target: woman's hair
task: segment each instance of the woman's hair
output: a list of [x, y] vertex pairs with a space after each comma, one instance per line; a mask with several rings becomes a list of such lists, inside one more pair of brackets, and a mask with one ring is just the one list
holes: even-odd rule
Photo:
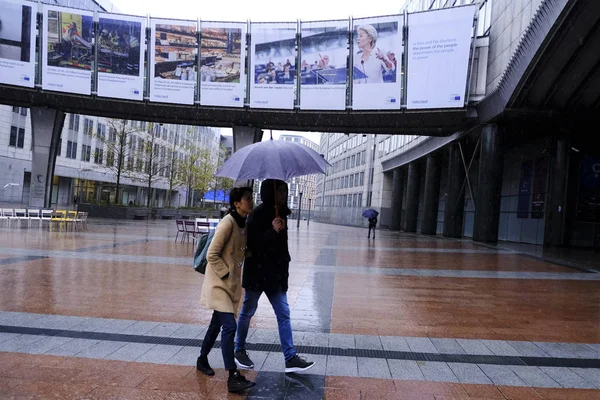
[[230, 190], [230, 209], [235, 211], [235, 207], [234, 203], [237, 202], [241, 202], [242, 198], [246, 192], [248, 192], [252, 193], [252, 188], [248, 187], [236, 187]]
[[371, 42], [371, 48], [374, 48], [376, 44], [377, 40], [377, 35], [378, 37], [377, 30], [371, 25], [362, 25], [357, 28], [357, 31], [362, 30], [366, 33], [369, 38]]

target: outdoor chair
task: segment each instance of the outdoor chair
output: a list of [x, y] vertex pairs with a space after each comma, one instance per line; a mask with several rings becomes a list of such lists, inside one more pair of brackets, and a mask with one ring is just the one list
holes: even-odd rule
[[196, 227], [196, 222], [193, 220], [185, 220], [184, 223], [185, 230], [184, 231], [185, 237], [187, 237], [189, 243], [190, 236], [195, 239], [197, 234]]
[[184, 221], [182, 220], [176, 220], [177, 230], [176, 239], [175, 237], [175, 242], [177, 242], [178, 236], [181, 232], [182, 234], [182, 242], [183, 240], [183, 236], [185, 236], [185, 230]]
[[31, 224], [32, 219], [33, 220], [37, 221], [38, 225], [38, 227], [41, 227], [42, 222], [41, 218], [41, 214], [39, 209], [29, 209], [27, 210], [28, 216], [28, 225], [30, 228]]

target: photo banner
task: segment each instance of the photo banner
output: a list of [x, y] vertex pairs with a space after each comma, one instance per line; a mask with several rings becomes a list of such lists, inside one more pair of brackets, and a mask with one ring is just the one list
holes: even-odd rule
[[301, 74], [300, 87], [301, 93], [300, 97], [301, 109], [310, 110], [344, 110], [346, 106], [346, 94], [348, 43], [348, 20], [335, 21], [307, 22], [301, 23], [301, 57], [300, 64]]
[[464, 107], [470, 50], [476, 6], [464, 6], [408, 15], [408, 50], [407, 109], [448, 108]]
[[93, 40], [93, 13], [85, 11], [53, 6], [44, 5], [43, 20], [42, 65], [42, 89], [87, 95], [91, 94], [92, 64], [94, 60], [94, 55], [92, 46]]
[[202, 105], [212, 106], [243, 107], [245, 100], [245, 61], [243, 52], [246, 45], [247, 24], [243, 23], [213, 22], [201, 22], [201, 64], [200, 71], [201, 77], [200, 92], [201, 90], [200, 101]]
[[100, 13], [99, 17], [97, 38], [98, 48], [98, 96], [134, 100], [143, 100], [144, 76], [144, 54], [143, 47], [145, 40], [146, 19], [137, 17]]
[[35, 53], [37, 4], [33, 3], [14, 0], [0, 0], [0, 83], [34, 88], [35, 82]]
[[251, 77], [250, 107], [257, 108], [293, 109], [295, 95], [294, 88], [296, 80], [295, 62], [296, 58], [296, 43], [297, 23], [251, 23], [251, 62], [252, 66]]
[[353, 45], [353, 110], [400, 109], [402, 96], [401, 64], [403, 56], [402, 32], [403, 28], [403, 15], [355, 19], [353, 23], [354, 40]]
[[157, 102], [194, 105], [196, 83], [198, 48], [197, 35], [197, 21], [186, 21], [155, 19], [151, 19], [151, 38], [153, 45], [150, 54], [150, 100]]

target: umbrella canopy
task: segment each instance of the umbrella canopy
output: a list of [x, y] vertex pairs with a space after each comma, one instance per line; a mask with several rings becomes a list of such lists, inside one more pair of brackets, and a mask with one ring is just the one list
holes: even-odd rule
[[366, 209], [368, 210], [364, 210], [362, 216], [365, 218], [376, 218], [379, 214], [376, 210], [372, 209]]
[[247, 146], [234, 153], [222, 166], [217, 172], [215, 176], [226, 177], [238, 181], [250, 179], [276, 179], [285, 181], [298, 176], [321, 173], [325, 173], [329, 163], [317, 152], [302, 144], [278, 140], [269, 140]]

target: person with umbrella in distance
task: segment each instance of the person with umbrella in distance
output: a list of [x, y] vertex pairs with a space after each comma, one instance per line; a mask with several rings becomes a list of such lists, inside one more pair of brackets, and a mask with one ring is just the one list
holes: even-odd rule
[[363, 217], [368, 218], [368, 237], [369, 239], [371, 235], [371, 231], [373, 231], [373, 239], [375, 239], [375, 231], [378, 220], [377, 218], [379, 213], [376, 210], [372, 209], [368, 209], [363, 212]]
[[277, 318], [280, 340], [285, 360], [285, 372], [303, 372], [313, 367], [316, 363], [308, 361], [297, 355], [293, 342], [289, 308], [287, 297], [290, 256], [288, 249], [287, 216], [292, 213], [287, 206], [288, 188], [284, 181], [271, 179], [267, 179], [262, 183], [260, 191], [262, 202], [248, 218], [247, 224], [248, 230], [248, 251], [245, 260], [243, 272], [242, 285], [245, 290], [245, 295], [238, 321], [238, 327], [235, 345], [235, 360], [238, 367], [244, 369], [251, 369], [255, 366], [245, 348], [250, 321], [257, 309], [260, 296], [265, 293], [271, 304]]

